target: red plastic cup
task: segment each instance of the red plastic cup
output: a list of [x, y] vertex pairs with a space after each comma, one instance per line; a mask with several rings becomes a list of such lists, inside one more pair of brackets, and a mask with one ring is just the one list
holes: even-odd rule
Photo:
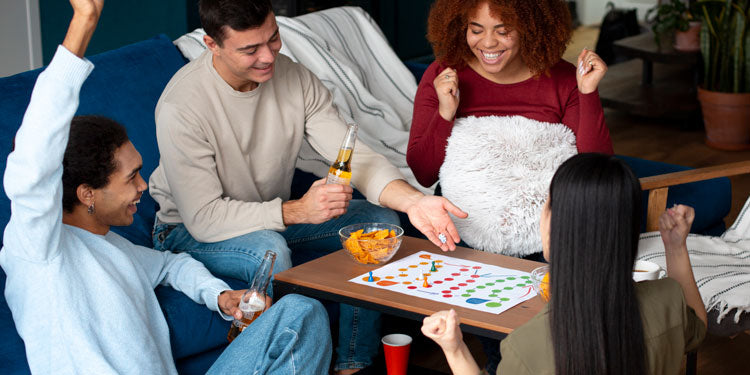
[[382, 341], [384, 348], [384, 353], [387, 371], [387, 375], [406, 375], [407, 371], [410, 346], [412, 339], [410, 336], [403, 334], [391, 334], [383, 337]]

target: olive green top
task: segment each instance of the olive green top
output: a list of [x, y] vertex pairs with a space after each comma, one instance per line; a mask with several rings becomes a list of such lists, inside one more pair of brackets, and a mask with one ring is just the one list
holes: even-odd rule
[[[643, 324], [647, 358], [647, 364], [650, 374], [677, 374], [681, 366], [684, 353], [696, 349], [706, 335], [706, 326], [697, 316], [692, 308], [687, 306], [680, 285], [673, 279], [667, 278], [663, 280], [636, 282], [636, 292], [638, 296]], [[554, 355], [548, 317], [548, 306], [547, 306], [528, 322], [511, 333], [501, 343], [502, 360], [498, 368], [497, 374], [555, 374]]]

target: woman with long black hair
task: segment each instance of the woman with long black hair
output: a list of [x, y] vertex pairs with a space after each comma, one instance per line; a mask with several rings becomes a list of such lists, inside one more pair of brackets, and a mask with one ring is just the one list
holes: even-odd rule
[[[665, 248], [669, 278], [635, 283], [632, 279], [633, 266], [637, 252], [641, 213], [641, 191], [639, 182], [625, 163], [613, 157], [597, 154], [579, 154], [564, 162], [553, 177], [548, 200], [541, 216], [540, 229], [545, 257], [550, 263], [550, 302], [540, 313], [508, 336], [501, 344], [502, 359], [497, 374], [675, 374], [680, 369], [683, 353], [697, 347], [706, 333], [706, 312], [694, 280], [686, 245], [686, 238], [694, 217], [693, 208], [681, 205], [668, 209], [660, 217], [660, 230]], [[454, 374], [479, 374], [479, 369], [463, 341], [455, 310], [437, 312], [424, 320], [422, 332], [441, 346]]]

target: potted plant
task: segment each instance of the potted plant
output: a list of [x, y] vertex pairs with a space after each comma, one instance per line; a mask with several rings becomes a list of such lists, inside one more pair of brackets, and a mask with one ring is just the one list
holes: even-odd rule
[[661, 46], [661, 42], [668, 38], [674, 38], [673, 46], [676, 50], [690, 52], [698, 51], [700, 49], [699, 32], [701, 25], [700, 21], [696, 18], [690, 10], [692, 8], [683, 0], [669, 0], [666, 2], [655, 6], [647, 11], [646, 16], [647, 22], [651, 24], [654, 35], [657, 45]]
[[712, 147], [729, 150], [739, 150], [750, 149], [750, 30], [747, 24], [750, 19], [750, 0], [698, 0], [695, 5], [704, 25], [701, 31], [701, 48], [704, 64], [704, 82], [698, 89], [698, 98], [701, 104], [706, 132], [706, 143]]

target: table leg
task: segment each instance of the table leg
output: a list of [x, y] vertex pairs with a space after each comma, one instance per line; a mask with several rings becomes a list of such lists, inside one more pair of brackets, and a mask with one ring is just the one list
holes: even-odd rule
[[652, 84], [653, 80], [653, 64], [652, 62], [645, 59], [643, 60], [642, 79], [642, 85], [645, 86], [649, 86]]

